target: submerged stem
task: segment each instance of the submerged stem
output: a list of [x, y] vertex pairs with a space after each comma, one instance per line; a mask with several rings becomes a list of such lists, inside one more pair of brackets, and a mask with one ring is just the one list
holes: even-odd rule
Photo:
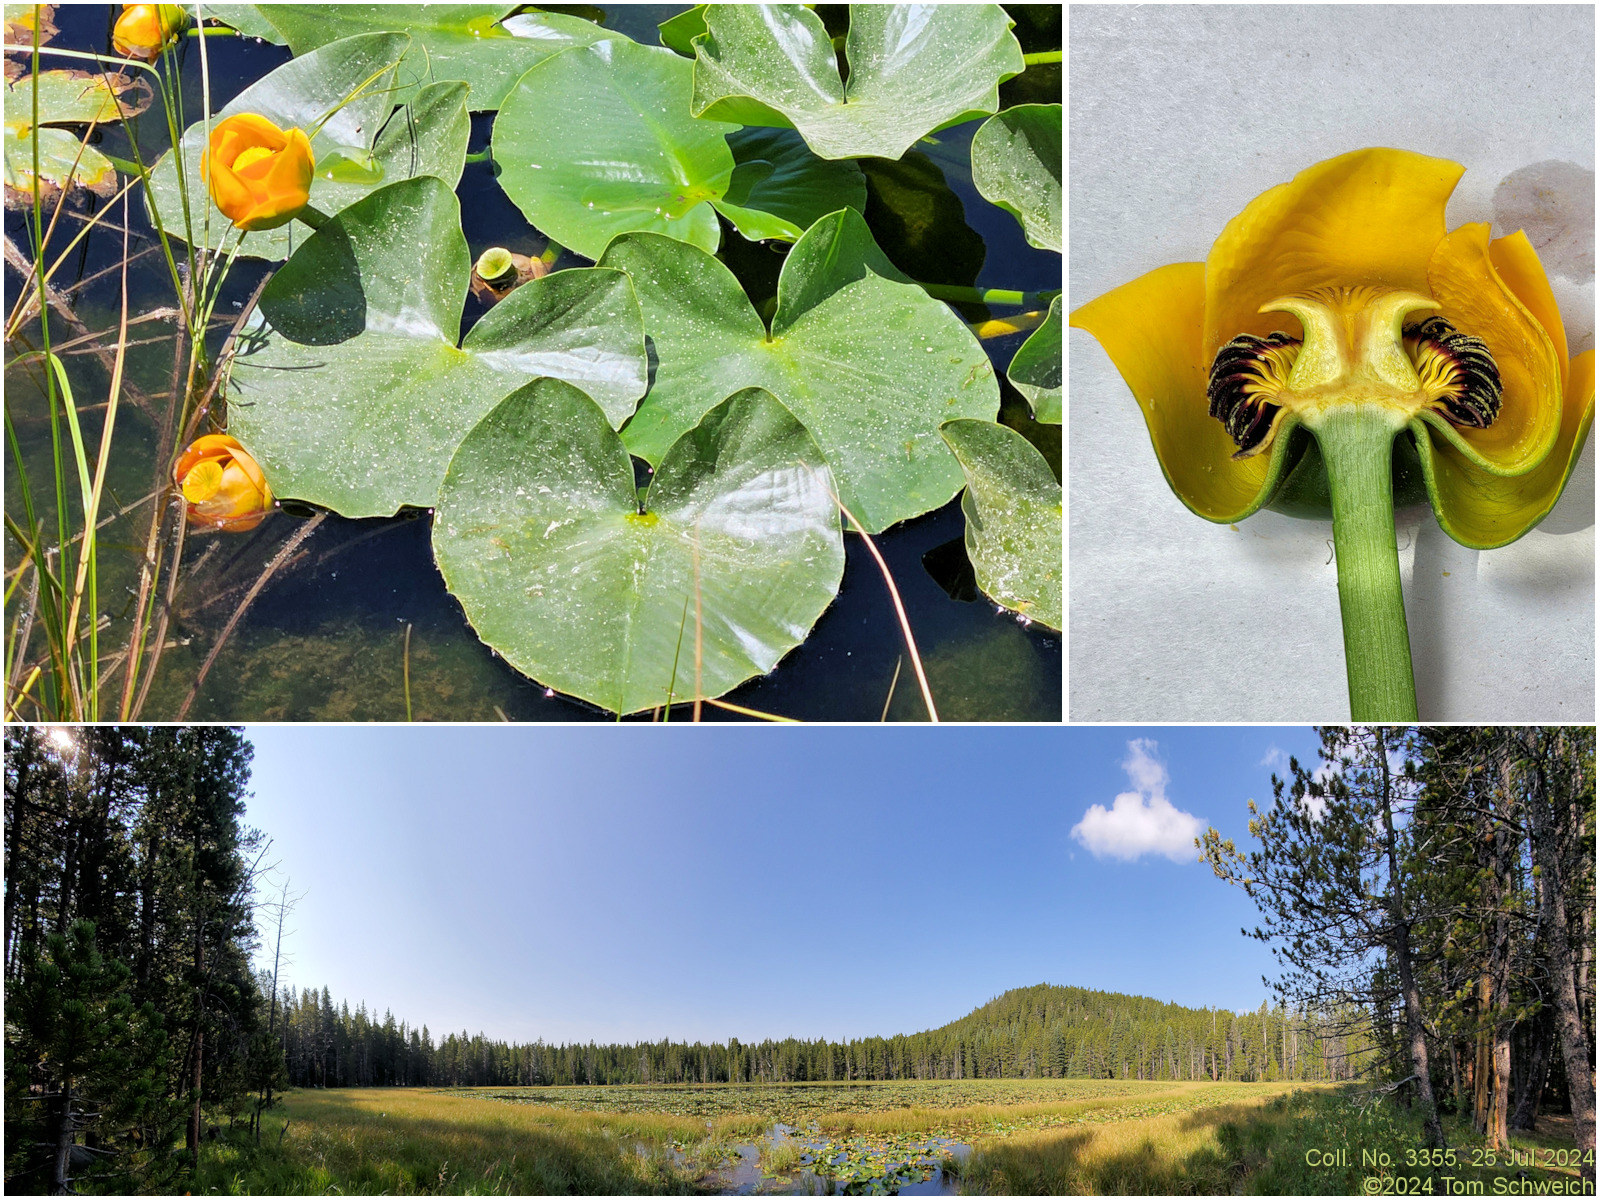
[[1390, 413], [1362, 405], [1332, 410], [1320, 418], [1314, 430], [1325, 463], [1333, 510], [1333, 529], [1351, 711], [1353, 721], [1415, 721], [1418, 713], [1395, 535], [1391, 471], [1392, 446], [1397, 430]]

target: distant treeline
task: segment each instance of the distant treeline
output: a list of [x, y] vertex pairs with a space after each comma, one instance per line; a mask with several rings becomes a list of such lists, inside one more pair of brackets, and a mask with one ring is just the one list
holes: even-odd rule
[[1226, 1010], [1189, 1008], [1140, 997], [1069, 987], [1041, 985], [1009, 991], [948, 1026], [921, 1033], [840, 1041], [788, 1039], [761, 1042], [588, 1044], [509, 1043], [463, 1032], [448, 1034], [436, 1045], [429, 1030], [334, 1003], [326, 989], [286, 990], [283, 998], [285, 1051], [290, 1079], [299, 1086], [474, 1086], [1012, 1078], [1103, 1078], [1165, 1080], [1322, 1081], [1352, 1078], [1362, 1046], [1350, 1032], [1322, 1035], [1316, 1021], [1281, 1008], [1238, 1014]]

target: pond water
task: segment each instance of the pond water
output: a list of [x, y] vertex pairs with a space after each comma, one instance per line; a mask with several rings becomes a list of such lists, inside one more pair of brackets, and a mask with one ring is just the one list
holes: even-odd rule
[[[736, 1143], [730, 1148], [733, 1155], [703, 1176], [699, 1182], [723, 1195], [819, 1195], [852, 1194], [957, 1195], [956, 1177], [944, 1169], [945, 1159], [964, 1163], [973, 1148], [967, 1143], [943, 1136], [871, 1138], [855, 1136], [828, 1137], [814, 1130], [800, 1130], [780, 1122], [771, 1127], [764, 1142]], [[777, 1170], [765, 1164], [762, 1151], [782, 1153], [792, 1145], [799, 1165]]]
[[[171, 596], [158, 664], [137, 715], [145, 719], [390, 720], [415, 719], [614, 720], [598, 709], [549, 691], [508, 666], [479, 641], [433, 563], [428, 513], [361, 521], [328, 515], [282, 564], [234, 623], [250, 589], [311, 514], [304, 510], [276, 514], [249, 534], [190, 534]], [[1061, 715], [1061, 636], [1000, 610], [976, 591], [962, 545], [964, 521], [958, 500], [876, 538], [903, 598], [942, 719], [1059, 720]], [[1029, 247], [1015, 218], [980, 198], [971, 184], [966, 148], [980, 120], [940, 132], [898, 161], [860, 160], [868, 182], [867, 224], [895, 264], [920, 281], [1033, 291], [1061, 288], [1061, 256]], [[843, 588], [807, 638], [772, 674], [736, 688], [725, 699], [754, 710], [807, 720], [925, 719], [888, 592], [861, 539], [848, 534]], [[130, 631], [153, 503], [166, 502], [164, 453], [173, 361], [172, 322], [156, 318], [130, 330], [127, 375], [135, 389], [118, 418], [106, 509], [118, 515], [101, 529], [99, 580], [104, 715], [116, 715], [123, 681], [117, 668]], [[73, 252], [56, 279], [84, 330], [115, 332], [121, 299], [124, 206], [120, 204]], [[38, 362], [15, 364], [18, 350], [36, 344], [37, 322], [7, 349], [6, 404], [41, 521], [53, 527], [51, 430]], [[490, 162], [468, 163], [457, 190], [471, 256], [494, 244], [537, 253], [544, 243], [498, 186]], [[127, 210], [129, 315], [171, 308], [171, 281], [137, 191]], [[284, 47], [231, 36], [206, 38], [213, 108], [290, 57]], [[1037, 425], [1003, 374], [1023, 334], [983, 341], [1002, 383], [1002, 419], [1037, 445], [1060, 477], [1060, 425]], [[774, 294], [783, 249], [745, 241], [726, 227], [720, 253], [758, 307]], [[109, 377], [104, 361], [85, 343], [64, 355], [89, 444], [98, 444]], [[57, 9], [57, 47], [106, 52], [115, 8], [72, 4]], [[657, 24], [687, 6], [624, 5], [565, 9], [654, 46]], [[1031, 6], [1013, 11], [1023, 51], [1061, 48], [1060, 8]], [[1060, 67], [1032, 68], [1001, 87], [1002, 106], [1060, 100]], [[234, 266], [216, 312], [232, 319], [262, 279], [267, 265], [244, 259]], [[194, 119], [201, 99], [197, 40], [189, 37], [181, 48], [185, 111]], [[168, 143], [158, 104], [134, 124], [145, 161], [152, 162]], [[22, 212], [6, 212], [6, 236], [28, 258], [33, 234]], [[5, 502], [8, 513], [22, 512], [22, 474], [8, 461]], [[115, 126], [97, 136], [104, 152], [129, 158], [127, 131]], [[493, 114], [474, 115], [470, 152], [487, 147]], [[83, 218], [70, 205], [51, 246], [62, 247]], [[28, 617], [28, 593], [8, 598], [7, 626]], [[45, 635], [35, 626], [22, 665], [43, 660]], [[226, 642], [198, 689], [195, 681], [226, 628]], [[488, 311], [470, 298], [463, 329]], [[8, 570], [21, 558], [18, 543], [7, 537]], [[963, 306], [969, 322], [991, 315], [980, 306]], [[7, 267], [8, 305], [21, 278]], [[741, 719], [708, 706], [704, 719]], [[568, 251], [557, 266], [588, 264]], [[57, 322], [53, 341], [71, 336]]]

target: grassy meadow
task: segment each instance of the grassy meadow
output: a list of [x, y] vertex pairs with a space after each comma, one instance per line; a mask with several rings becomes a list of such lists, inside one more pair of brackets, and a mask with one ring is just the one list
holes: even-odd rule
[[[568, 1087], [564, 1088], [296, 1090], [264, 1120], [261, 1148], [225, 1133], [205, 1147], [196, 1192], [225, 1194], [542, 1194], [703, 1194], [729, 1189], [735, 1164], [746, 1162], [760, 1191], [880, 1192], [906, 1183], [935, 1181], [945, 1191], [976, 1194], [1361, 1194], [1368, 1176], [1433, 1178], [1439, 1195], [1448, 1193], [1446, 1176], [1493, 1194], [1495, 1177], [1516, 1177], [1523, 1187], [1576, 1179], [1575, 1166], [1550, 1168], [1547, 1160], [1573, 1145], [1567, 1119], [1542, 1116], [1537, 1135], [1513, 1135], [1520, 1162], [1483, 1162], [1468, 1125], [1446, 1123], [1459, 1161], [1430, 1171], [1409, 1164], [1423, 1144], [1419, 1123], [1390, 1102], [1358, 1109], [1348, 1089], [1287, 1084], [1009, 1080], [840, 1084]], [[1362, 1152], [1390, 1157], [1387, 1169], [1362, 1165]], [[1347, 1164], [1328, 1159], [1338, 1149], [1347, 1151]]]

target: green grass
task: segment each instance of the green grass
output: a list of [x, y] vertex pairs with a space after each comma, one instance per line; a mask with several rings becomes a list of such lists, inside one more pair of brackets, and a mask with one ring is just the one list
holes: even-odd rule
[[[1529, 1185], [1576, 1180], [1576, 1168], [1486, 1162], [1467, 1123], [1445, 1120], [1457, 1165], [1430, 1170], [1407, 1164], [1423, 1146], [1419, 1117], [1389, 1102], [1360, 1110], [1346, 1088], [1277, 1084], [1016, 1080], [812, 1085], [729, 1085], [463, 1090], [373, 1089], [292, 1092], [264, 1121], [261, 1149], [237, 1138], [206, 1143], [194, 1192], [229, 1194], [657, 1194], [713, 1191], [741, 1145], [757, 1144], [769, 1187], [780, 1190], [818, 1169], [817, 1147], [836, 1182], [930, 1178], [941, 1168], [968, 1194], [1369, 1194], [1365, 1181], [1374, 1176], [1431, 1178], [1434, 1195], [1451, 1194], [1446, 1176], [1494, 1195], [1496, 1180], [1520, 1175]], [[1536, 1134], [1512, 1136], [1518, 1154], [1572, 1147], [1570, 1119], [1544, 1116]], [[795, 1141], [768, 1141], [775, 1120], [801, 1127]], [[972, 1144], [972, 1155], [961, 1163], [934, 1137]]]
[[[1553, 1169], [1507, 1164], [1503, 1155], [1492, 1165], [1468, 1123], [1446, 1119], [1446, 1133], [1457, 1162], [1431, 1170], [1419, 1163], [1425, 1145], [1419, 1116], [1389, 1102], [1358, 1109], [1345, 1088], [1262, 1085], [1255, 1095], [1242, 1095], [1251, 1085], [1232, 1085], [1240, 1099], [1141, 1119], [1028, 1133], [979, 1143], [963, 1169], [962, 1191], [989, 1194], [1304, 1195], [1376, 1194], [1368, 1179], [1418, 1179], [1424, 1194], [1496, 1194], [1496, 1181], [1522, 1176], [1529, 1186], [1577, 1179], [1576, 1167]], [[1544, 1116], [1535, 1134], [1512, 1134], [1513, 1147], [1521, 1154], [1572, 1148], [1570, 1119]]]

